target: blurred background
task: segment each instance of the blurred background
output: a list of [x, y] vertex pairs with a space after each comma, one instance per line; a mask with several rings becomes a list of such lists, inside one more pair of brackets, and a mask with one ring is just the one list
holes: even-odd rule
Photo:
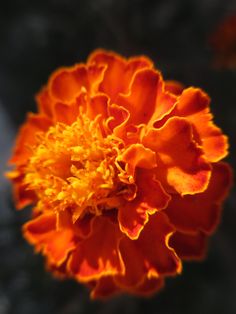
[[[236, 116], [236, 29], [230, 26], [231, 42], [220, 33], [215, 36], [224, 48], [220, 48], [209, 39], [217, 29], [219, 24], [236, 13], [236, 0], [230, 0], [91, 0], [49, 0], [45, 1], [21, 0], [9, 0], [0, 2], [0, 170], [1, 174], [6, 170], [6, 162], [10, 154], [16, 132], [28, 111], [35, 111], [34, 95], [47, 80], [50, 73], [59, 66], [68, 65], [85, 60], [89, 53], [97, 47], [107, 48], [127, 56], [145, 54], [151, 58], [162, 72], [165, 79], [174, 79], [182, 82], [187, 86], [191, 85], [203, 88], [212, 98], [211, 108], [215, 116], [215, 121], [230, 137], [231, 153], [227, 160], [235, 167]], [[104, 302], [91, 302], [87, 290], [73, 281], [58, 281], [44, 270], [43, 259], [33, 253], [33, 248], [29, 246], [21, 236], [21, 227], [29, 215], [29, 211], [16, 212], [12, 201], [10, 184], [0, 175], [0, 314], [82, 314], [86, 313], [107, 314], [120, 313], [127, 314], [146, 313], [153, 314], [218, 313], [231, 314], [236, 313], [236, 253], [235, 249], [236, 233], [236, 191], [233, 190], [225, 205], [222, 221], [217, 232], [210, 241], [208, 257], [204, 262], [185, 264], [182, 276], [168, 280], [164, 290], [150, 299], [142, 299], [130, 296], [123, 296]]]

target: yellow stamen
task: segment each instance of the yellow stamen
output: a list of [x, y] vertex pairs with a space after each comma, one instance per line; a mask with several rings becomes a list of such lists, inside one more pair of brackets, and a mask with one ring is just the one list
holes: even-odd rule
[[73, 221], [82, 216], [87, 212], [91, 212], [97, 215], [101, 214], [101, 210], [106, 210], [118, 205], [120, 196], [119, 192], [125, 180], [120, 180], [120, 177], [125, 177], [125, 170], [118, 166], [118, 157], [124, 149], [121, 140], [110, 135], [103, 137], [98, 121], [90, 121], [86, 116], [82, 115], [71, 125], [66, 125], [62, 123], [58, 123], [54, 126], [49, 128], [48, 132], [40, 136], [39, 143], [34, 149], [33, 154], [26, 169], [25, 182], [35, 191], [42, 203], [57, 210], [63, 210], [69, 206], [74, 210]]

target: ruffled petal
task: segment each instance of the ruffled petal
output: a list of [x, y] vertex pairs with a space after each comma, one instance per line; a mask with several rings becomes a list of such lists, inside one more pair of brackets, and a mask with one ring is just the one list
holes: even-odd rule
[[49, 90], [50, 96], [56, 100], [56, 101], [65, 103], [70, 103], [76, 99], [81, 93], [87, 91], [94, 94], [99, 84], [103, 77], [104, 71], [104, 67], [102, 66], [98, 67], [94, 66], [88, 67], [82, 64], [78, 64], [73, 67], [62, 68], [56, 71], [51, 77], [49, 84]]
[[50, 119], [43, 115], [35, 114], [29, 114], [26, 121], [21, 128], [17, 137], [15, 146], [13, 154], [9, 162], [13, 164], [20, 165], [25, 164], [32, 153], [32, 146], [35, 145], [36, 141], [36, 135], [38, 132], [42, 132], [48, 130], [48, 129], [52, 123]]
[[79, 107], [76, 103], [71, 105], [69, 105], [62, 103], [56, 103], [54, 107], [54, 116], [56, 121], [59, 122], [70, 125], [76, 120], [76, 117], [78, 117], [79, 111]]
[[125, 204], [119, 208], [118, 213], [118, 219], [121, 231], [125, 233], [130, 239], [137, 239], [139, 236], [145, 225], [149, 221], [149, 216], [162, 209], [166, 208], [167, 205], [170, 199], [170, 197], [164, 190], [159, 182], [154, 179], [152, 175], [140, 170], [137, 174], [136, 180], [138, 187], [138, 193], [136, 198], [132, 201]]
[[129, 94], [120, 94], [117, 98], [117, 103], [122, 106], [126, 108], [130, 113], [129, 124], [137, 124], [146, 123], [149, 121], [155, 110], [156, 104], [156, 100], [159, 86], [157, 85], [162, 84], [161, 77], [158, 73], [153, 70], [147, 69], [140, 71], [136, 73], [133, 80]]
[[121, 106], [115, 105], [117, 104], [113, 104], [109, 106], [109, 114], [110, 116], [108, 120], [107, 121], [107, 125], [110, 130], [113, 131], [114, 135], [120, 138], [121, 139], [126, 140], [127, 136], [126, 126], [130, 116], [130, 114], [128, 110]]
[[105, 133], [107, 130], [107, 128], [105, 126], [105, 121], [107, 120], [108, 116], [108, 98], [107, 96], [102, 94], [98, 94], [87, 101], [86, 115], [92, 120], [94, 120], [99, 117], [100, 121], [100, 127]]
[[73, 223], [73, 225], [74, 231], [76, 235], [77, 236], [82, 239], [84, 238], [88, 238], [91, 235], [92, 231], [92, 222], [95, 218], [93, 215], [89, 214], [88, 214], [83, 217], [84, 218], [78, 219]]
[[205, 258], [207, 247], [207, 242], [208, 238], [205, 234], [201, 232], [197, 232], [192, 234], [177, 232], [175, 232], [171, 237], [169, 243], [170, 245], [175, 251], [179, 257], [180, 258], [184, 260], [201, 260]]
[[147, 276], [147, 278], [158, 278], [163, 275], [177, 275], [181, 270], [181, 262], [173, 250], [169, 246], [168, 242], [170, 236], [174, 230], [167, 217], [164, 213], [159, 212], [149, 218], [149, 222], [148, 222], [137, 240], [132, 240], [125, 238], [121, 240], [120, 247], [121, 254], [124, 261], [125, 269], [125, 276], [115, 277], [120, 286], [129, 287], [135, 286], [143, 282], [143, 278]]
[[43, 214], [36, 218], [25, 224], [23, 228], [24, 236], [30, 243], [35, 245], [36, 250], [42, 250], [44, 255], [46, 255], [49, 264], [53, 264], [57, 266], [63, 263], [67, 257], [69, 252], [75, 248], [75, 244], [73, 231], [69, 228], [65, 228], [60, 230], [56, 230], [56, 223], [57, 219], [55, 213], [51, 214]]
[[166, 91], [171, 93], [177, 96], [181, 94], [184, 89], [184, 85], [181, 83], [177, 81], [170, 80], [166, 80], [168, 81], [165, 81], [165, 89]]
[[24, 180], [24, 171], [19, 166], [18, 170], [14, 170], [10, 171], [5, 174], [7, 178], [11, 180], [13, 184], [13, 196], [16, 208], [21, 209], [37, 201], [37, 199], [36, 195], [34, 191], [29, 189], [28, 185], [23, 182]]
[[73, 101], [77, 97], [78, 97], [81, 91], [89, 89], [89, 84], [87, 76], [87, 71], [85, 65], [78, 65], [68, 68], [62, 68], [56, 71], [52, 76], [49, 83], [49, 88], [50, 94], [56, 101], [69, 103]]
[[136, 295], [144, 297], [149, 297], [155, 293], [156, 293], [161, 290], [164, 286], [164, 278], [162, 277], [158, 277], [160, 278], [145, 278], [143, 282], [139, 285], [133, 288], [128, 292], [130, 292]]
[[138, 167], [146, 169], [151, 169], [155, 167], [156, 167], [156, 153], [148, 148], [146, 148], [141, 144], [137, 143], [129, 146], [120, 157], [120, 161], [122, 161], [126, 163], [126, 169], [127, 173], [133, 177], [134, 177], [135, 173], [136, 167]]
[[176, 105], [176, 110], [175, 114], [181, 116], [188, 118], [189, 121], [192, 122], [198, 133], [201, 139], [203, 149], [208, 160], [212, 162], [216, 162], [223, 158], [227, 155], [228, 145], [227, 141], [227, 137], [223, 135], [221, 129], [214, 125], [212, 121], [212, 114], [209, 113], [209, 107], [210, 99], [208, 95], [201, 90], [196, 88], [188, 88], [181, 94]]
[[120, 94], [117, 98], [117, 103], [125, 108], [130, 112], [130, 116], [128, 122], [130, 124], [137, 124], [146, 123], [153, 124], [155, 121], [160, 119], [164, 116], [169, 113], [175, 104], [176, 98], [169, 93], [165, 93], [164, 90], [163, 81], [160, 73], [150, 69], [144, 69], [137, 72], [133, 78], [131, 83], [130, 92], [126, 94]]
[[168, 191], [168, 185], [182, 195], [199, 193], [205, 190], [208, 185], [211, 173], [211, 167], [204, 159], [202, 150], [198, 146], [194, 140], [193, 137], [191, 125], [188, 121], [182, 118], [175, 117], [168, 120], [161, 129], [149, 129], [143, 139], [143, 144], [156, 152], [157, 156], [157, 163], [158, 165], [156, 174], [161, 183], [165, 184]]
[[121, 274], [124, 270], [124, 266], [118, 248], [120, 240], [122, 236], [117, 225], [113, 223], [107, 218], [98, 216], [93, 221], [92, 231], [90, 236], [77, 244], [76, 251], [72, 253], [71, 257], [68, 263], [68, 271], [76, 278], [80, 281], [85, 282], [101, 278], [103, 276]]
[[206, 190], [199, 194], [182, 196], [176, 195], [172, 195], [172, 198], [168, 205], [165, 212], [178, 230], [185, 232], [194, 232], [197, 230], [201, 230], [207, 233], [212, 233], [216, 227], [219, 221], [222, 209], [221, 205], [227, 194], [232, 181], [231, 170], [227, 163], [218, 163], [217, 164], [213, 164], [212, 175], [208, 186]]
[[92, 290], [90, 295], [92, 299], [105, 299], [109, 297], [114, 296], [121, 293], [123, 291], [115, 284], [114, 279], [114, 277], [112, 276], [101, 277], [96, 283], [95, 286]]
[[103, 277], [99, 279], [96, 283], [94, 288], [92, 290], [90, 295], [92, 299], [97, 299], [106, 300], [106, 299], [120, 294], [126, 292], [133, 294], [137, 296], [148, 297], [159, 291], [159, 290], [163, 288], [164, 284], [164, 278], [155, 278], [147, 279], [149, 278], [144, 278], [142, 282], [136, 286], [130, 287], [119, 286], [119, 283], [117, 283], [115, 277], [109, 276], [105, 277]]
[[[56, 122], [61, 122], [70, 125], [77, 120], [81, 113], [81, 111], [85, 112], [87, 117], [92, 120], [93, 120], [100, 116], [102, 120], [106, 120], [108, 117], [108, 98], [106, 95], [100, 94], [90, 98], [86, 93], [81, 93], [79, 97], [76, 98], [76, 101], [70, 104], [67, 104], [59, 102], [55, 103], [54, 108], [54, 118]], [[103, 127], [102, 123], [100, 127]]]
[[134, 74], [139, 70], [145, 68], [151, 68], [153, 64], [148, 58], [144, 57], [138, 57], [132, 58], [127, 61], [119, 55], [114, 53], [105, 51], [101, 49], [91, 54], [88, 60], [88, 64], [95, 65], [105, 65], [106, 69], [105, 70], [103, 79], [99, 87], [99, 91], [105, 93], [110, 96], [110, 97], [113, 102], [116, 101], [116, 98], [119, 93], [124, 93], [128, 92], [130, 82]]
[[47, 116], [51, 119], [53, 114], [53, 102], [49, 94], [48, 89], [47, 87], [43, 87], [40, 92], [36, 95], [35, 99], [37, 104], [38, 110], [40, 114], [43, 114]]
[[36, 202], [37, 201], [37, 197], [34, 191], [29, 189], [27, 185], [26, 184], [22, 184], [22, 182], [14, 182], [13, 191], [14, 202], [17, 209], [23, 209], [23, 208]]

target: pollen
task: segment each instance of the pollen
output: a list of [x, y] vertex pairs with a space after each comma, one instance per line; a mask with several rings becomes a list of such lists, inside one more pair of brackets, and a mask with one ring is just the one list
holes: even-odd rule
[[54, 126], [50, 127], [47, 133], [37, 133], [37, 145], [33, 148], [33, 152], [26, 169], [25, 183], [36, 192], [37, 196], [47, 208], [59, 211], [71, 208], [74, 222], [88, 212], [99, 215], [105, 210], [113, 208], [116, 204], [119, 198], [116, 194], [124, 187], [120, 179], [120, 171], [117, 166], [117, 160], [123, 149], [122, 141], [114, 137], [114, 135], [103, 136], [98, 120], [92, 121], [84, 115], [81, 115], [73, 124], [69, 125], [58, 123]]

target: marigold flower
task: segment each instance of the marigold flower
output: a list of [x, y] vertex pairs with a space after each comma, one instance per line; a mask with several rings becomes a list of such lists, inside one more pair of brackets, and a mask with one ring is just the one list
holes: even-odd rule
[[29, 204], [33, 205], [33, 218], [23, 226], [24, 237], [45, 256], [47, 268], [59, 277], [71, 277], [88, 286], [93, 298], [100, 298], [123, 292], [139, 295], [151, 295], [162, 287], [167, 276], [174, 276], [181, 272], [182, 260], [199, 259], [204, 256], [208, 237], [213, 233], [220, 219], [222, 203], [228, 192], [231, 180], [231, 171], [228, 165], [219, 161], [227, 155], [227, 138], [213, 122], [209, 107], [210, 98], [200, 88], [185, 88], [177, 82], [165, 81], [147, 57], [124, 58], [112, 52], [97, 50], [88, 59], [87, 63], [59, 69], [52, 74], [47, 85], [37, 94], [38, 114], [30, 113], [19, 132], [11, 162], [16, 167], [7, 174], [13, 183], [16, 206], [19, 210]]

